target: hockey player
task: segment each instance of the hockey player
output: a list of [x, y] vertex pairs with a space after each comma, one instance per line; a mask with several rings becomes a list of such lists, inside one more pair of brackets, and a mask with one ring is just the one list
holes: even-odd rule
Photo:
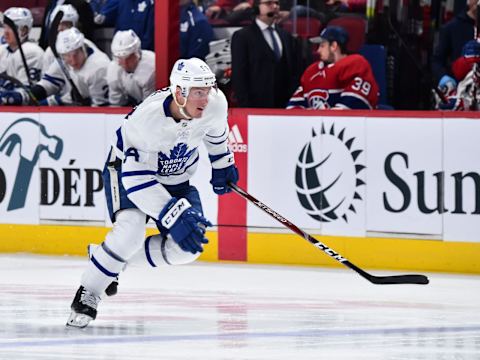
[[342, 27], [334, 26], [327, 26], [318, 37], [312, 38], [311, 42], [319, 44], [318, 52], [320, 56], [320, 61], [312, 64], [306, 69], [301, 78], [300, 85], [289, 101], [286, 109], [375, 109], [377, 105], [379, 90], [369, 63], [364, 57], [358, 54], [347, 55], [345, 48], [348, 41], [348, 34]]
[[[0, 74], [5, 73], [9, 76], [14, 77], [27, 87], [31, 82], [34, 83], [40, 80], [44, 51], [35, 43], [28, 40], [29, 34], [33, 24], [33, 18], [29, 8], [11, 7], [5, 11], [4, 15], [12, 20], [16, 25], [29, 72], [27, 75], [24, 65], [14, 32], [8, 25], [4, 24], [4, 36], [6, 44], [0, 45]], [[12, 90], [13, 86], [7, 84], [0, 79], [0, 90]], [[0, 104], [2, 103], [0, 98]]]
[[[82, 105], [103, 106], [108, 104], [108, 87], [106, 79], [106, 73], [109, 60], [108, 56], [95, 47], [91, 47], [86, 44], [84, 36], [77, 28], [73, 27], [59, 33], [56, 42], [56, 48], [66, 66], [65, 67], [72, 80], [79, 92], [82, 99], [73, 99], [71, 92], [71, 86], [59, 64], [57, 61], [53, 62], [42, 78], [36, 85], [32, 87], [31, 91], [38, 100], [43, 100], [52, 95], [62, 95], [55, 98], [55, 103], [49, 103], [49, 105], [63, 105], [67, 104]], [[15, 105], [28, 104], [28, 96], [24, 90], [14, 91], [0, 92], [0, 101], [2, 98], [4, 103]]]
[[461, 111], [476, 111], [480, 110], [480, 42], [476, 39], [467, 42], [462, 49], [462, 53], [460, 57], [452, 63], [452, 72], [456, 80], [458, 80], [458, 85], [446, 93], [447, 102], [443, 102], [436, 96], [437, 106], [438, 110]]
[[110, 63], [107, 70], [107, 78], [109, 89], [109, 103], [113, 106], [118, 106], [137, 105], [155, 90], [155, 53], [148, 50], [141, 50], [141, 42], [139, 38], [132, 29], [123, 31], [118, 31], [114, 36], [112, 40], [111, 48], [113, 59]]
[[[85, 327], [97, 314], [97, 306], [104, 292], [126, 265], [134, 263], [154, 267], [184, 264], [195, 261], [208, 241], [205, 237], [205, 227], [212, 225], [204, 216], [198, 190], [188, 182], [198, 166], [200, 142], [204, 143], [208, 151], [212, 167], [211, 183], [215, 193], [220, 195], [231, 191], [227, 184], [238, 182], [238, 172], [234, 162], [234, 157], [227, 147], [229, 131], [227, 120], [227, 102], [223, 93], [217, 89], [215, 76], [204, 62], [196, 57], [186, 60], [177, 60], [170, 75], [170, 87], [154, 92], [127, 116], [124, 123], [116, 132], [116, 138], [108, 156], [103, 173], [108, 210], [114, 227], [107, 235], [103, 243], [92, 251], [89, 262], [71, 306], [72, 311], [66, 326]], [[152, 219], [160, 230], [160, 234], [145, 238], [146, 219]]]

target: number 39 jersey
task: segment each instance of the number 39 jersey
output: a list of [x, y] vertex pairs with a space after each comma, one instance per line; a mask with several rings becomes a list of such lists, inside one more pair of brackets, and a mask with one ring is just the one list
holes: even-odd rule
[[303, 74], [300, 81], [300, 85], [289, 101], [287, 109], [327, 109], [331, 108], [344, 109], [374, 109], [377, 105], [379, 93], [379, 89], [368, 61], [361, 55], [356, 54], [349, 55], [334, 63], [328, 65], [321, 61], [313, 64], [308, 67]]

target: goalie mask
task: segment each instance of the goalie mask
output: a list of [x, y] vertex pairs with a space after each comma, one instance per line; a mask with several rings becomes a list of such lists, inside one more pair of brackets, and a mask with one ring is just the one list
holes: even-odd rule
[[[19, 36], [22, 41], [29, 36], [27, 35], [31, 29], [33, 25], [33, 18], [31, 13], [29, 9], [20, 7], [11, 7], [4, 12], [4, 16], [8, 17], [14, 22], [18, 29]], [[28, 31], [22, 36], [22, 31], [20, 30], [24, 27], [28, 27]]]
[[83, 47], [85, 38], [83, 34], [77, 29], [77, 28], [73, 27], [58, 33], [58, 36], [56, 42], [56, 49], [59, 54], [65, 54], [77, 49]]
[[133, 30], [128, 30], [124, 31], [117, 31], [112, 40], [111, 46], [111, 50], [114, 57], [119, 58], [123, 58], [128, 56], [134, 53], [140, 53], [141, 49], [141, 42], [139, 38]]

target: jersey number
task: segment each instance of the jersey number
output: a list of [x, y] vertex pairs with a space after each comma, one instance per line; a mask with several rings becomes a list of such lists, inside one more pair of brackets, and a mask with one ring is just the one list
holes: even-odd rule
[[371, 88], [371, 84], [368, 82], [359, 77], [355, 77], [354, 80], [354, 84], [352, 85], [352, 89], [356, 91], [358, 91], [364, 95], [367, 96], [369, 95]]

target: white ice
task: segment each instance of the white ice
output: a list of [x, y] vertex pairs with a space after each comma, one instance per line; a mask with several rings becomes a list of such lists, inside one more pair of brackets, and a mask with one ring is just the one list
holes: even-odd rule
[[[287, 360], [308, 359], [388, 359], [461, 360], [480, 359], [480, 276], [429, 274], [430, 285], [373, 285], [349, 269], [336, 270], [314, 267], [261, 266], [241, 264], [197, 263], [192, 265], [153, 269], [131, 268], [121, 274], [119, 292], [116, 296], [102, 300], [97, 318], [86, 330], [66, 329], [64, 325], [69, 313], [69, 307], [86, 263], [86, 258], [24, 255], [0, 255], [0, 359], [12, 360], [63, 359], [129, 359], [217, 359], [221, 360], [250, 359]], [[377, 275], [391, 274], [376, 270], [370, 272]]]

